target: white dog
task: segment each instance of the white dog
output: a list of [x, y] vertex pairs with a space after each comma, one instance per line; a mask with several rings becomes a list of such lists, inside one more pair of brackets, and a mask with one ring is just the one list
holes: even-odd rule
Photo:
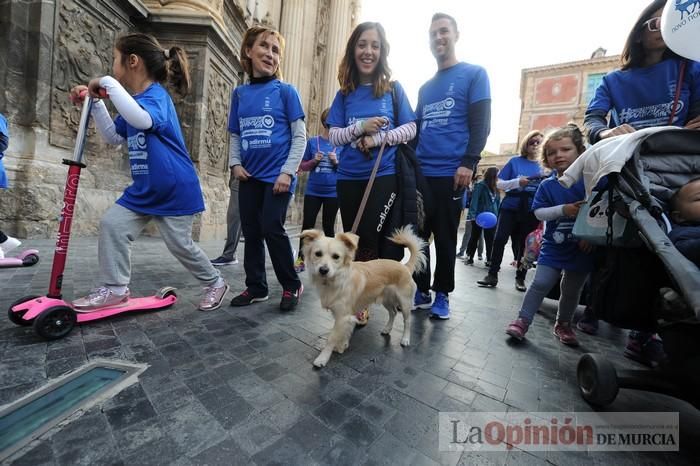
[[334, 238], [326, 237], [320, 230], [306, 230], [302, 232], [304, 258], [314, 284], [318, 288], [322, 306], [333, 313], [335, 323], [326, 345], [314, 362], [315, 367], [325, 367], [334, 350], [341, 354], [347, 349], [352, 332], [358, 321], [355, 313], [366, 308], [372, 303], [381, 302], [389, 312], [389, 320], [381, 333], [390, 334], [397, 311], [403, 313], [404, 325], [401, 346], [410, 345], [410, 315], [416, 290], [416, 285], [412, 278], [412, 274], [423, 269], [426, 264], [426, 258], [422, 250], [425, 244], [408, 226], [396, 231], [390, 239], [395, 243], [407, 247], [410, 252], [410, 258], [406, 264], [386, 259], [379, 259], [366, 262], [357, 262], [353, 260], [358, 244], [359, 236], [351, 233], [337, 233]]

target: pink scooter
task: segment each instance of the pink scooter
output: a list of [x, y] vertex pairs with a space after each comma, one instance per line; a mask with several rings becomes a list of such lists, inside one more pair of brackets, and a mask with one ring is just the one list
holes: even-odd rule
[[9, 319], [17, 325], [26, 326], [32, 325], [37, 334], [47, 339], [59, 339], [69, 334], [76, 324], [101, 319], [126, 312], [163, 309], [175, 304], [177, 300], [175, 289], [171, 287], [162, 288], [153, 296], [129, 299], [126, 303], [115, 306], [101, 308], [87, 312], [79, 312], [74, 309], [71, 302], [62, 299], [61, 289], [68, 249], [70, 233], [81, 169], [86, 166], [82, 161], [87, 130], [93, 101], [92, 97], [84, 99], [73, 160], [64, 159], [63, 163], [69, 166], [64, 195], [64, 204], [62, 209], [57, 240], [52, 268], [48, 296], [26, 296], [14, 302], [8, 310]]
[[39, 262], [39, 251], [35, 249], [28, 249], [23, 251], [19, 255], [12, 257], [7, 257], [0, 259], [0, 268], [25, 267], [34, 265]]

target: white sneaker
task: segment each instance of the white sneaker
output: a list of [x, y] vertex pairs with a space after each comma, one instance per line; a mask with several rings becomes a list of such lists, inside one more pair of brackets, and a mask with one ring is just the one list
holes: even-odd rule
[[3, 256], [15, 249], [22, 244], [21, 241], [15, 238], [11, 237], [8, 236], [7, 240], [2, 243], [0, 243], [0, 250], [3, 254]]

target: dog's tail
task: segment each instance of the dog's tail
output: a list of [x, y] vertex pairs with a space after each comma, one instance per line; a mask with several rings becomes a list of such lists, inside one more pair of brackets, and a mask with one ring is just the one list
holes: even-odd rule
[[409, 269], [411, 273], [422, 271], [426, 266], [426, 257], [422, 249], [426, 246], [426, 242], [416, 235], [411, 226], [405, 226], [394, 231], [393, 235], [389, 239], [397, 244], [404, 246], [409, 249], [410, 257], [408, 261], [405, 265]]

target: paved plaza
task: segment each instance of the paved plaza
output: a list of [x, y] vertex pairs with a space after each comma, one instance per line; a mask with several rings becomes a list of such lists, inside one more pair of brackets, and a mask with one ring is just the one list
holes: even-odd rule
[[[4, 405], [91, 360], [103, 358], [147, 363], [149, 367], [134, 385], [40, 437], [7, 461], [17, 465], [222, 465], [239, 464], [360, 465], [364, 464], [419, 465], [452, 464], [573, 465], [691, 465], [700, 457], [700, 413], [688, 404], [665, 396], [623, 389], [609, 411], [676, 411], [680, 413], [680, 453], [526, 453], [516, 449], [506, 453], [439, 452], [437, 414], [442, 411], [591, 411], [579, 395], [574, 371], [580, 355], [586, 352], [604, 353], [618, 367], [641, 368], [622, 357], [626, 332], [603, 324], [598, 337], [580, 334], [581, 348], [562, 347], [551, 334], [556, 302], [546, 301], [523, 345], [510, 345], [504, 333], [505, 325], [515, 316], [523, 295], [514, 289], [514, 269], [506, 263], [497, 289], [479, 288], [473, 283], [486, 273], [481, 261], [470, 267], [457, 262], [456, 290], [451, 296], [452, 319], [445, 321], [430, 320], [425, 311], [414, 311], [411, 346], [404, 349], [399, 344], [403, 321], [398, 317], [390, 338], [379, 335], [388, 314], [376, 307], [366, 328], [356, 330], [347, 353], [333, 356], [327, 368], [316, 370], [311, 366], [333, 323], [330, 314], [320, 309], [318, 297], [306, 274], [302, 274], [306, 288], [299, 308], [286, 314], [278, 310], [281, 291], [269, 267], [270, 301], [243, 308], [225, 306], [211, 313], [196, 312], [200, 287], [157, 238], [141, 238], [134, 247], [132, 296], [147, 295], [166, 285], [178, 288], [179, 303], [165, 311], [123, 316], [77, 327], [67, 338], [49, 343], [36, 336], [30, 327], [16, 327], [4, 317], [0, 320], [0, 405]], [[52, 240], [29, 240], [23, 245], [40, 249], [42, 262], [31, 268], [0, 269], [0, 307], [4, 311], [17, 297], [46, 293], [53, 252]], [[85, 294], [97, 278], [97, 239], [80, 237], [72, 242], [63, 288], [66, 299]], [[221, 268], [235, 293], [245, 288], [242, 264]], [[201, 243], [211, 258], [219, 255], [223, 241]]]

